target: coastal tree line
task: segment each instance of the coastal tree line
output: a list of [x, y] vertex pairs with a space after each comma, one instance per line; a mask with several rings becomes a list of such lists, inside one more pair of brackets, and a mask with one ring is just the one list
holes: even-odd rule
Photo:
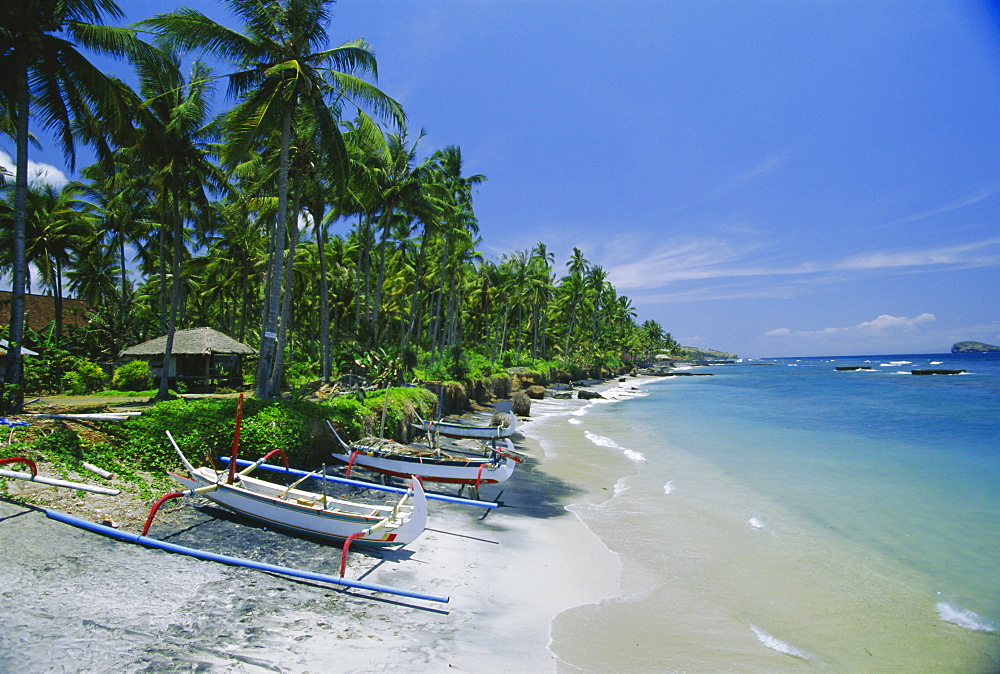
[[[10, 274], [12, 294], [4, 405], [18, 407], [25, 289], [44, 290], [55, 298], [56, 318], [47, 346], [66, 348], [60, 302], [65, 293], [88, 302], [95, 314], [80, 341], [90, 344], [92, 358], [112, 359], [121, 348], [150, 337], [167, 335], [164, 359], [169, 360], [175, 329], [208, 325], [260, 349], [254, 385], [257, 397], [275, 396], [291, 371], [328, 380], [340, 372], [390, 365], [403, 372], [416, 368], [461, 378], [477, 367], [552, 361], [579, 368], [610, 367], [678, 346], [656, 321], [637, 323], [635, 307], [579, 249], [561, 265], [543, 243], [490, 260], [482, 254], [480, 228], [474, 209], [475, 190], [488, 178], [467, 172], [460, 147], [423, 148], [423, 134], [410, 132], [403, 107], [376, 86], [378, 66], [371, 46], [359, 39], [330, 47], [331, 0], [221, 0], [241, 26], [235, 29], [185, 7], [126, 27], [109, 25], [125, 17], [114, 0], [44, 0], [0, 5], [0, 135], [15, 141], [15, 174], [0, 174], [0, 269]], [[60, 144], [71, 169], [80, 143], [92, 147], [97, 160], [61, 189], [31, 179], [28, 169], [33, 127], [47, 130]], [[91, 60], [95, 54], [122, 59], [134, 68], [134, 85], [104, 74]]]

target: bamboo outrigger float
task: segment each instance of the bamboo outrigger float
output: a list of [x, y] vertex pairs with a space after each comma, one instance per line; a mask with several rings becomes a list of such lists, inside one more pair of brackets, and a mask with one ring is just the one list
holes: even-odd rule
[[148, 547], [230, 565], [249, 568], [346, 587], [361, 589], [441, 603], [449, 603], [450, 597], [417, 592], [385, 585], [348, 580], [344, 578], [239, 558], [186, 547], [84, 520], [54, 510], [44, 509], [46, 516], [57, 521], [124, 541], [135, 543]]
[[0, 470], [0, 477], [4, 477], [34, 482], [47, 485], [78, 490], [107, 495], [119, 495], [120, 490], [81, 483], [61, 480], [38, 475], [37, 466], [31, 459], [20, 457], [0, 458], [0, 465], [19, 463], [28, 466], [31, 472], [27, 473], [16, 471]]

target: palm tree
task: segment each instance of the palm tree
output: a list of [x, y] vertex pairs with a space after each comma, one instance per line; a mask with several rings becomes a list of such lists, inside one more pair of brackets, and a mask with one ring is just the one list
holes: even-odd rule
[[427, 188], [431, 174], [428, 162], [415, 166], [416, 150], [425, 133], [421, 132], [411, 144], [407, 145], [407, 133], [404, 128], [400, 133], [388, 134], [385, 153], [377, 158], [373, 171], [379, 211], [378, 224], [381, 231], [379, 242], [380, 252], [379, 267], [375, 290], [372, 324], [372, 337], [377, 341], [379, 330], [379, 319], [385, 275], [386, 260], [388, 255], [387, 242], [393, 227], [408, 227], [412, 221], [433, 222], [437, 217], [439, 207]]
[[[135, 144], [124, 153], [140, 167], [147, 167], [144, 177], [148, 179], [160, 225], [160, 241], [164, 243], [169, 229], [172, 248], [170, 272], [171, 296], [166, 328], [166, 339], [158, 398], [167, 397], [174, 334], [181, 301], [182, 280], [180, 266], [185, 251], [183, 221], [213, 216], [207, 191], [225, 189], [225, 179], [218, 167], [209, 161], [207, 147], [213, 137], [208, 127], [211, 87], [210, 70], [202, 63], [194, 62], [186, 82], [180, 71], [180, 59], [175, 53], [166, 52], [157, 62], [139, 61], [140, 93], [146, 100], [139, 118]], [[162, 274], [161, 292], [166, 289], [166, 277]], [[166, 258], [161, 247], [160, 263], [162, 268]]]
[[488, 179], [482, 173], [464, 177], [463, 159], [460, 146], [449, 145], [435, 153], [431, 159], [438, 165], [437, 178], [444, 192], [444, 200], [445, 204], [441, 220], [443, 242], [440, 261], [440, 279], [437, 292], [437, 304], [430, 328], [431, 336], [435, 348], [444, 342], [444, 332], [441, 328], [441, 322], [444, 316], [442, 305], [446, 295], [445, 288], [446, 273], [449, 268], [449, 259], [453, 259], [457, 251], [467, 251], [466, 242], [456, 245], [456, 239], [466, 239], [471, 242], [473, 236], [478, 233], [478, 224], [472, 208], [472, 188]]
[[[538, 358], [540, 353], [545, 354], [544, 329], [541, 323], [547, 315], [546, 308], [552, 296], [553, 288], [552, 264], [554, 260], [554, 254], [548, 251], [545, 243], [539, 242], [531, 252], [528, 273], [528, 295], [532, 308], [532, 358]], [[541, 336], [541, 349], [539, 343]]]
[[114, 0], [62, 0], [58, 2], [10, 1], [0, 3], [0, 53], [4, 66], [0, 71], [0, 105], [6, 116], [13, 119], [16, 159], [12, 238], [12, 302], [6, 375], [1, 406], [16, 410], [21, 408], [20, 392], [21, 348], [24, 326], [24, 294], [27, 265], [25, 255], [25, 234], [28, 169], [29, 120], [33, 115], [43, 120], [43, 127], [55, 131], [69, 164], [73, 169], [75, 154], [73, 122], [99, 117], [106, 133], [125, 131], [134, 100], [123, 83], [103, 73], [83, 56], [79, 48], [116, 57], [135, 56], [144, 51], [144, 44], [137, 39], [133, 30], [103, 25], [104, 16], [119, 20], [124, 15]]
[[71, 253], [70, 258], [71, 265], [66, 274], [68, 288], [77, 298], [86, 302], [92, 307], [115, 304], [120, 297], [118, 255], [115, 246], [102, 243], [95, 235], [83, 247]]
[[[25, 252], [27, 262], [38, 270], [41, 283], [50, 289], [54, 302], [55, 326], [54, 345], [58, 346], [62, 336], [63, 314], [62, 305], [64, 272], [69, 268], [72, 255], [80, 250], [95, 238], [96, 219], [90, 211], [87, 203], [81, 200], [82, 186], [76, 183], [69, 183], [60, 190], [49, 184], [34, 183], [28, 188]], [[9, 250], [11, 231], [5, 230], [0, 238], [0, 249]], [[30, 279], [26, 277], [26, 282], [30, 287]]]
[[585, 290], [585, 275], [588, 268], [588, 262], [578, 248], [574, 247], [571, 259], [566, 263], [570, 274], [563, 279], [563, 285], [569, 290], [569, 298], [568, 302], [569, 318], [566, 336], [565, 347], [563, 355], [564, 361], [569, 360], [571, 340], [575, 325], [579, 301]]
[[234, 63], [238, 69], [229, 75], [229, 93], [241, 100], [225, 120], [229, 139], [223, 159], [229, 166], [246, 158], [269, 130], [280, 130], [279, 171], [277, 185], [278, 202], [272, 239], [271, 281], [267, 290], [255, 389], [257, 397], [266, 397], [276, 355], [278, 311], [282, 287], [281, 260], [285, 246], [285, 230], [288, 216], [289, 170], [293, 123], [300, 108], [307, 109], [323, 143], [322, 149], [330, 165], [346, 171], [347, 155], [337, 122], [342, 103], [365, 104], [379, 113], [401, 122], [402, 112], [398, 104], [355, 73], [377, 75], [377, 65], [373, 52], [362, 39], [327, 50], [330, 0], [225, 0], [225, 4], [244, 22], [245, 34], [231, 29], [192, 9], [182, 9], [141, 22], [160, 31], [179, 48], [206, 49]]

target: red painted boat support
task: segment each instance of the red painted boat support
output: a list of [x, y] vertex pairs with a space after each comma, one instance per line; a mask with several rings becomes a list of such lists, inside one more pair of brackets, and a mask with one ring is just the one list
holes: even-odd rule
[[164, 495], [155, 502], [150, 511], [144, 525], [141, 536], [146, 536], [155, 516], [156, 513], [161, 505], [168, 500], [183, 496], [188, 492], [175, 492]]
[[350, 477], [350, 474], [356, 457], [360, 452], [360, 450], [354, 450], [351, 455], [350, 459], [347, 465], [347, 468], [345, 474], [345, 479]]
[[0, 465], [14, 463], [19, 463], [29, 466], [32, 476], [33, 477], [37, 477], [37, 469], [36, 464], [32, 460], [20, 457], [13, 457], [9, 458], [0, 459]]
[[[147, 518], [141, 536], [146, 535], [160, 506], [168, 500], [184, 496], [192, 496], [216, 489], [218, 484], [204, 487], [166, 494], [158, 499], [152, 507]], [[287, 456], [282, 449], [278, 448], [269, 452], [238, 474], [242, 476], [248, 474], [264, 463], [275, 454], [281, 454], [286, 470], [290, 469]], [[235, 480], [235, 468], [237, 464], [235, 454], [230, 460], [230, 476], [229, 483], [232, 484]], [[238, 437], [240, 410], [237, 414], [238, 421], [236, 433]], [[236, 443], [234, 443], [234, 451], [236, 448]]]
[[341, 578], [345, 575], [347, 557], [351, 543], [358, 538], [365, 535], [370, 532], [367, 530], [363, 530], [363, 531], [352, 534], [345, 540], [342, 549], [340, 571], [340, 576]]
[[235, 460], [238, 453], [240, 429], [241, 429], [242, 416], [244, 397], [242, 391], [239, 395], [236, 415], [234, 435], [232, 448], [230, 469], [228, 483], [233, 484], [235, 477]]
[[478, 494], [481, 483], [482, 474], [486, 464], [482, 463], [479, 467], [475, 484], [476, 495], [478, 499]]

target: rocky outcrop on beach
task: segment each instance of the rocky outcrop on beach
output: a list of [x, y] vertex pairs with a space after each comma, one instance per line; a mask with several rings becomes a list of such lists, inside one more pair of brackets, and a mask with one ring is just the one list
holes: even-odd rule
[[530, 416], [531, 400], [524, 391], [514, 391], [511, 396], [512, 404], [512, 410], [515, 415], [525, 417]]
[[545, 387], [538, 385], [532, 385], [525, 390], [525, 392], [529, 398], [536, 399], [543, 399], [545, 395]]
[[974, 341], [963, 341], [954, 344], [951, 349], [951, 353], [985, 353], [1000, 352], [1000, 346], [993, 345]]

